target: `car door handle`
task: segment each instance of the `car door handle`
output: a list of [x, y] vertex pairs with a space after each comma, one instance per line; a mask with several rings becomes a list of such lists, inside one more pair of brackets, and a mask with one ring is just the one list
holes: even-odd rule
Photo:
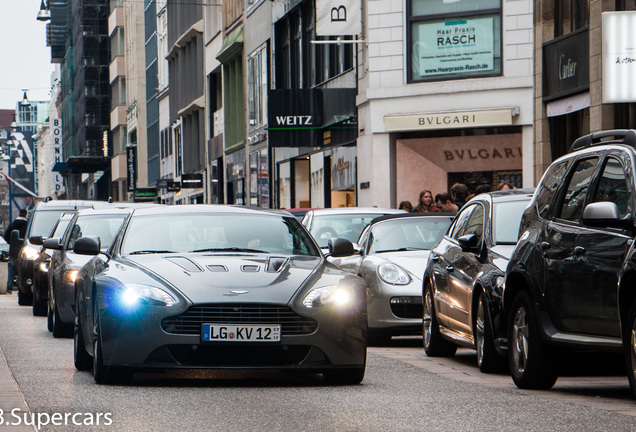
[[454, 271], [454, 267], [452, 266], [448, 266], [444, 269], [448, 272], [452, 272]]
[[545, 251], [551, 248], [551, 247], [550, 243], [546, 242], [542, 242], [541, 245], [541, 250], [544, 251]]
[[585, 248], [581, 246], [578, 246], [574, 248], [574, 256], [577, 257], [578, 257], [586, 253], [586, 249]]

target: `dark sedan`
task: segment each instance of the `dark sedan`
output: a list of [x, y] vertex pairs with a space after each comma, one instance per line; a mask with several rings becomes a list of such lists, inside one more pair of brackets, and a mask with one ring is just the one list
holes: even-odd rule
[[478, 195], [466, 204], [457, 216], [448, 232], [431, 253], [424, 277], [425, 282], [423, 294], [423, 340], [426, 353], [430, 356], [453, 355], [459, 345], [476, 349], [478, 367], [484, 372], [497, 371], [506, 365], [506, 347], [497, 342], [505, 340], [506, 330], [501, 318], [502, 312], [501, 301], [505, 270], [518, 239], [519, 224], [524, 210], [532, 197], [532, 191], [520, 189]]
[[321, 373], [329, 384], [353, 384], [361, 382], [365, 373], [367, 319], [364, 281], [339, 269], [326, 261], [318, 246], [298, 220], [286, 212], [245, 209], [227, 206], [194, 205], [135, 210], [107, 253], [100, 253], [99, 238], [83, 237], [75, 241], [74, 252], [95, 256], [79, 271], [76, 280], [76, 311], [74, 347], [75, 366], [80, 370], [92, 370], [97, 384], [128, 377], [131, 371], [155, 371], [167, 368], [280, 369]]

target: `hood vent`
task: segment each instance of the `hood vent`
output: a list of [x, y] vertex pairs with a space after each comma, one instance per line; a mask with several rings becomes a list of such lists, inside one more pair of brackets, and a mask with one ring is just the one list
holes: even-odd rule
[[186, 270], [187, 271], [193, 273], [199, 272], [203, 272], [204, 270], [194, 262], [187, 258], [183, 257], [170, 257], [165, 259], [170, 261]]
[[289, 258], [285, 257], [269, 257], [267, 261], [265, 271], [272, 273], [277, 273], [281, 271], [285, 267], [289, 260]]
[[256, 265], [245, 265], [241, 266], [241, 271], [246, 272], [257, 272], [260, 270], [260, 266]]
[[226, 266], [222, 265], [208, 265], [207, 268], [209, 271], [214, 272], [228, 272], [228, 270]]

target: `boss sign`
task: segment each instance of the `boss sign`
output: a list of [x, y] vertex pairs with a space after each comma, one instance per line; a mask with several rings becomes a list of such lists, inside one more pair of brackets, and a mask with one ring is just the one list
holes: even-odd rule
[[361, 5], [360, 0], [316, 0], [316, 32], [317, 36], [359, 36], [361, 33]]

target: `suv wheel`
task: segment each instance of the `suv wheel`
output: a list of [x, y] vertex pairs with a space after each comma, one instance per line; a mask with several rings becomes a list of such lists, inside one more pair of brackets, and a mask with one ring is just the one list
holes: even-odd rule
[[432, 357], [448, 356], [449, 357], [455, 354], [457, 347], [458, 346], [444, 339], [441, 335], [434, 307], [433, 295], [431, 286], [427, 285], [424, 292], [423, 311], [423, 343], [426, 354]]
[[548, 347], [540, 340], [537, 318], [528, 293], [522, 290], [516, 297], [513, 304], [509, 321], [508, 338], [509, 342], [508, 357], [510, 372], [517, 387], [524, 389], [550, 389], [554, 384], [558, 377], [555, 365], [555, 358], [550, 352]]
[[505, 368], [505, 357], [499, 354], [495, 347], [493, 334], [488, 312], [486, 295], [483, 291], [480, 295], [477, 306], [477, 311], [475, 315], [474, 334], [477, 363], [480, 370], [485, 373], [498, 372]]
[[625, 348], [626, 360], [626, 367], [630, 386], [633, 394], [636, 395], [636, 300], [632, 305], [628, 316], [628, 320], [623, 343]]

